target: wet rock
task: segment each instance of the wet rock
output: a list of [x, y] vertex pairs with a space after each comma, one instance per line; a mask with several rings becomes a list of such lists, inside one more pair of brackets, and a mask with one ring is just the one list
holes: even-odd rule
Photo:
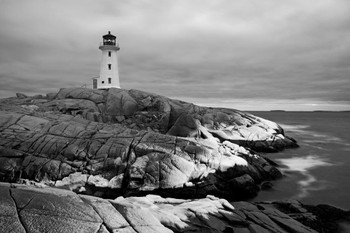
[[261, 185], [261, 189], [264, 190], [271, 190], [273, 187], [273, 183], [269, 181], [265, 181], [267, 182], [263, 182]]
[[244, 198], [244, 196], [250, 197], [254, 196], [258, 193], [259, 189], [254, 180], [250, 175], [246, 174], [239, 177], [237, 177], [231, 180], [230, 183], [231, 188], [235, 190], [241, 190], [239, 191], [243, 194], [240, 194], [240, 198]]

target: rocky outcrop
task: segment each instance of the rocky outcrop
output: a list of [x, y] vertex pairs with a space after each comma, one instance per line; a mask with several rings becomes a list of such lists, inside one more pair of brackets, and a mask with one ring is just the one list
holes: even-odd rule
[[256, 194], [262, 181], [275, 179], [281, 176], [280, 172], [268, 161], [256, 154], [252, 149], [273, 151], [296, 145], [294, 141], [283, 135], [283, 131], [277, 124], [237, 110], [207, 108], [140, 91], [118, 89], [112, 88], [108, 90], [94, 90], [82, 88], [61, 89], [57, 94], [48, 94], [47, 99], [40, 95], [33, 97], [21, 95], [17, 98], [4, 99], [0, 101], [0, 178], [4, 180], [17, 180], [21, 178], [38, 181], [55, 186], [62, 186], [90, 194], [136, 195], [153, 192], [182, 197], [201, 197], [210, 194], [228, 197], [233, 199], [252, 196]]
[[257, 151], [277, 151], [289, 147], [293, 147], [297, 146], [294, 140], [285, 136], [281, 127], [275, 123], [238, 110], [218, 108], [207, 108], [157, 95], [136, 90], [128, 90], [111, 88], [107, 90], [94, 90], [82, 88], [67, 88], [59, 91], [53, 100], [43, 103], [38, 104], [41, 111], [46, 111], [51, 110], [82, 117], [89, 120], [100, 122], [105, 122], [119, 123], [129, 128], [140, 130], [151, 130], [155, 132], [165, 133], [176, 136], [207, 139], [209, 137], [213, 137], [221, 142], [228, 141], [250, 148]]
[[[304, 233], [323, 232], [336, 232], [341, 229], [337, 223], [341, 221], [344, 227], [349, 223], [349, 212], [334, 208], [328, 212], [328, 218], [332, 219], [332, 222], [320, 221], [323, 217], [314, 210], [324, 211], [325, 207], [313, 206], [304, 206], [297, 201], [266, 203], [230, 202], [211, 196], [201, 199], [190, 200], [169, 198], [164, 198], [154, 195], [149, 195], [142, 197], [130, 197], [126, 198], [120, 197], [114, 200], [76, 194], [69, 191], [47, 188], [38, 188], [15, 184], [0, 183], [0, 192], [1, 196], [0, 203], [0, 232], [94, 232], [98, 233], [121, 232], [233, 232], [261, 233], [278, 232]], [[308, 211], [310, 207], [313, 212]]]
[[6, 180], [15, 180], [21, 178], [40, 181], [48, 185], [59, 187], [63, 186], [80, 192], [99, 195], [102, 191], [105, 195], [138, 195], [142, 193], [154, 192], [181, 197], [201, 197], [211, 194], [228, 197], [232, 199], [253, 196], [258, 190], [258, 185], [261, 181], [278, 178], [282, 175], [270, 162], [246, 149], [228, 141], [207, 146], [189, 138], [177, 137], [153, 132], [133, 130], [118, 124], [99, 123], [64, 114], [38, 112], [34, 116], [26, 114], [6, 111], [0, 111], [0, 176]]
[[[9, 182], [26, 183], [26, 185], [0, 183], [0, 232], [249, 232], [336, 232], [340, 219], [345, 228], [348, 223], [349, 213], [329, 206], [305, 206], [296, 201], [267, 203], [229, 202], [212, 196], [224, 197], [232, 201], [246, 199], [256, 194], [264, 182], [281, 177], [281, 173], [272, 161], [258, 155], [255, 151], [276, 151], [297, 145], [294, 140], [284, 135], [283, 129], [275, 123], [237, 110], [201, 107], [188, 103], [140, 91], [119, 89], [99, 90], [72, 88], [49, 94], [45, 97], [39, 95], [32, 97], [24, 95], [0, 100], [0, 180]], [[324, 224], [329, 218], [333, 224]], [[42, 188], [32, 188], [32, 184]]]
[[283, 130], [275, 123], [236, 110], [207, 108], [140, 91], [119, 89], [97, 90], [77, 88], [73, 89], [62, 89], [56, 94], [49, 94], [46, 99], [42, 96], [13, 98], [0, 100], [0, 179], [10, 181], [25, 179], [39, 181], [50, 186], [65, 187], [79, 192], [101, 196], [138, 195], [145, 193], [158, 193], [165, 196], [182, 197], [203, 197], [209, 194], [235, 199], [247, 198], [256, 194], [262, 181], [280, 178], [281, 174], [271, 161], [264, 159], [250, 149], [275, 150], [296, 145], [294, 141], [283, 135]]

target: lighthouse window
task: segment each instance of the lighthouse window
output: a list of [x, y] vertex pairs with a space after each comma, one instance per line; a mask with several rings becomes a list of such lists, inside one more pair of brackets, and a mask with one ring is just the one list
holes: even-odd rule
[[108, 64], [108, 69], [111, 70], [111, 64]]
[[102, 81], [102, 84], [104, 84], [104, 81]]
[[108, 83], [111, 84], [111, 78], [108, 78]]
[[108, 56], [111, 57], [111, 51], [108, 51]]

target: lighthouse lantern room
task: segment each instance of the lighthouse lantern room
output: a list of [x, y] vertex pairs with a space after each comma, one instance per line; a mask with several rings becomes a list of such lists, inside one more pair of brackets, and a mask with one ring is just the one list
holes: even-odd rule
[[119, 44], [117, 43], [116, 36], [112, 35], [110, 31], [107, 32], [109, 33], [103, 36], [103, 41], [98, 48], [102, 51], [102, 57], [100, 67], [100, 76], [93, 79], [93, 89], [107, 89], [112, 87], [116, 88], [120, 88], [119, 75], [117, 55], [117, 51], [120, 50]]

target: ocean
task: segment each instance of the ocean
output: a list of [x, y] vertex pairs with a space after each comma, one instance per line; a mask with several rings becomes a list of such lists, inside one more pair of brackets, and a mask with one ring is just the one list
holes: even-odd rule
[[288, 149], [278, 153], [272, 153], [262, 154], [278, 163], [284, 174], [283, 178], [272, 183], [274, 184], [272, 189], [260, 192], [252, 201], [262, 201], [279, 200], [296, 199], [301, 201], [305, 204], [330, 204], [341, 208], [350, 210], [350, 112], [255, 112], [249, 111], [254, 115], [277, 122], [285, 129], [285, 134], [296, 139], [300, 147], [295, 149]]

